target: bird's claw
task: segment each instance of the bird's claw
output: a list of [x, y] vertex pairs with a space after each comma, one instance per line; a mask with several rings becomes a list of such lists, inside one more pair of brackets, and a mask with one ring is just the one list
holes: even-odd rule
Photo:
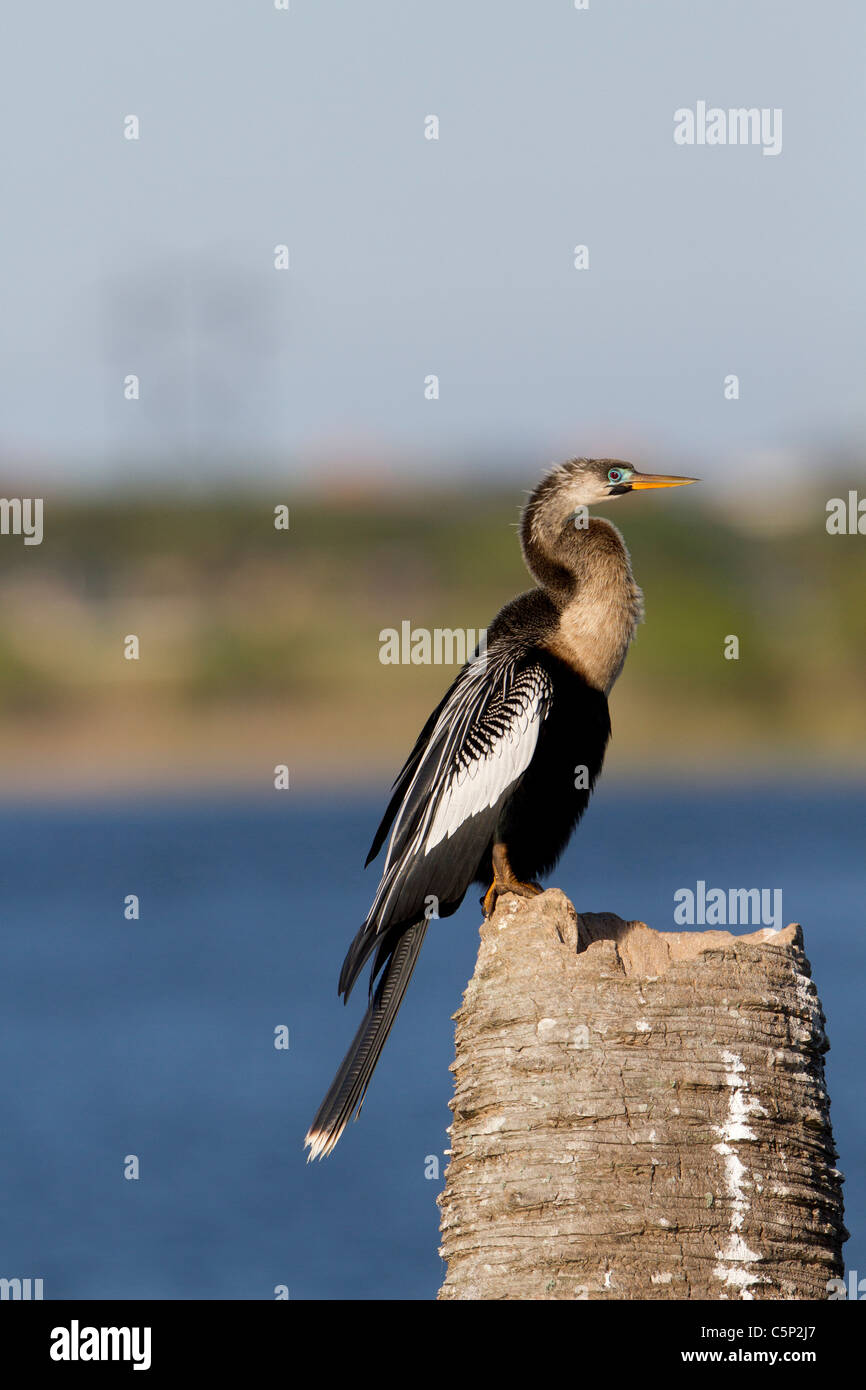
[[535, 897], [544, 891], [541, 885], [535, 882], [524, 883], [516, 880], [508, 882], [498, 882], [494, 880], [490, 887], [480, 900], [485, 919], [489, 919], [495, 910], [499, 896], [511, 893], [520, 897], [529, 898]]

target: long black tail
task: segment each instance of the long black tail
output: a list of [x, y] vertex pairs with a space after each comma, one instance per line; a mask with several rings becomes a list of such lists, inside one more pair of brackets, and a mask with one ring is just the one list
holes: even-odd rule
[[306, 1136], [305, 1143], [310, 1149], [308, 1161], [329, 1154], [339, 1140], [350, 1118], [360, 1110], [368, 1085], [405, 993], [428, 927], [428, 919], [424, 918], [408, 928], [401, 934], [386, 965], [358, 1031]]

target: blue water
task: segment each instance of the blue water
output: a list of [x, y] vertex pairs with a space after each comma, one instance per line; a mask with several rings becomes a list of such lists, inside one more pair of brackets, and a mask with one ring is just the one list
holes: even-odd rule
[[[341, 957], [367, 906], [376, 871], [361, 869], [382, 800], [334, 795], [311, 805], [275, 793], [268, 801], [7, 808], [0, 812], [0, 877], [3, 911], [0, 941], [0, 1276], [43, 1279], [45, 1298], [273, 1298], [275, 1285], [287, 1285], [292, 1298], [432, 1298], [441, 1280], [435, 1198], [443, 1182], [424, 1178], [428, 1154], [445, 1166], [453, 1014], [475, 963], [479, 912], [473, 898], [455, 918], [435, 924], [360, 1119], [325, 1163], [305, 1165], [301, 1137], [358, 1021], [360, 998], [344, 1010], [334, 993]], [[554, 879], [582, 910], [610, 910], [673, 930], [673, 891], [703, 878], [709, 885], [783, 888], [785, 921], [801, 920], [832, 1043], [827, 1068], [840, 1165], [847, 1176], [848, 1265], [866, 1275], [866, 1155], [863, 1094], [866, 865], [863, 852], [866, 791], [841, 788], [645, 791], [602, 786]], [[132, 892], [141, 898], [141, 920], [124, 920], [123, 899]], [[141, 1163], [138, 1181], [124, 1179], [124, 1159], [134, 1153]], [[290, 1028], [290, 1050], [274, 1050], [274, 1028]]]

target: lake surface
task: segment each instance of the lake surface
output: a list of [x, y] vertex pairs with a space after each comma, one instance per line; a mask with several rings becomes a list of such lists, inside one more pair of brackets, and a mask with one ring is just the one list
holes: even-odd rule
[[[276, 1285], [287, 1285], [292, 1298], [432, 1298], [442, 1280], [435, 1199], [443, 1181], [424, 1178], [428, 1154], [445, 1166], [454, 1013], [475, 963], [480, 915], [474, 894], [456, 917], [434, 924], [358, 1123], [349, 1129], [331, 1159], [307, 1166], [302, 1136], [358, 1022], [364, 988], [345, 1010], [335, 994], [340, 962], [375, 890], [375, 868], [361, 869], [384, 799], [337, 793], [304, 805], [287, 792], [256, 803], [235, 799], [15, 807], [0, 809], [0, 868], [3, 910], [0, 934], [0, 1194], [0, 1277], [43, 1278], [45, 1298], [273, 1298]], [[866, 790], [834, 787], [648, 790], [602, 785], [553, 880], [584, 910], [609, 910], [673, 931], [674, 891], [697, 885], [782, 889], [784, 922], [801, 921], [833, 1048], [827, 1060], [835, 1136], [847, 1182], [848, 1266], [866, 1275], [866, 1130], [863, 1081], [866, 966]], [[124, 920], [124, 898], [139, 895], [140, 921]], [[124, 1179], [125, 1156], [139, 1157], [139, 1180]], [[273, 1048], [278, 1025], [290, 1028], [289, 1051]]]

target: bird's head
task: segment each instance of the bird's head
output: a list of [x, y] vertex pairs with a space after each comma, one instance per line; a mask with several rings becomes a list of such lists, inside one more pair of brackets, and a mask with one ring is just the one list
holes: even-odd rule
[[550, 501], [565, 520], [579, 509], [636, 491], [674, 487], [699, 481], [690, 477], [641, 473], [630, 463], [616, 459], [594, 459], [578, 458], [559, 465], [543, 480], [533, 497], [541, 496]]
[[572, 573], [580, 550], [580, 537], [586, 534], [586, 508], [635, 491], [673, 487], [699, 481], [689, 477], [642, 473], [631, 464], [622, 460], [576, 458], [559, 465], [546, 475], [531, 494], [523, 514], [521, 537], [526, 564], [540, 583], [551, 588], [557, 584], [557, 568]]

